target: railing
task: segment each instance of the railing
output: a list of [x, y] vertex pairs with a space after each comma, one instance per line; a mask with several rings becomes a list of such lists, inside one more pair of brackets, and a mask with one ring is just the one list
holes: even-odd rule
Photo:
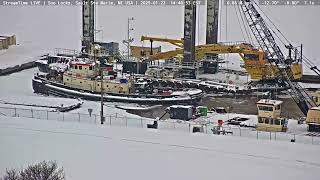
[[57, 55], [62, 55], [71, 56], [75, 56], [79, 55], [79, 52], [77, 50], [71, 49], [56, 48], [54, 50], [54, 54]]
[[[228, 135], [261, 140], [294, 142], [299, 143], [320, 145], [320, 134], [312, 133], [308, 133], [307, 132], [308, 136], [304, 133], [276, 132], [269, 131], [267, 128], [265, 131], [258, 131], [254, 128], [241, 127], [237, 126], [232, 126], [224, 125], [223, 130], [228, 133], [225, 134]], [[51, 120], [67, 122], [88, 123], [100, 125], [100, 115], [96, 114], [91, 114], [91, 115], [83, 113], [68, 113], [46, 110], [15, 108], [4, 107], [0, 107], [0, 116], [17, 117], [21, 117], [38, 119], [45, 120]], [[168, 120], [162, 121], [158, 121], [158, 129], [163, 130], [173, 130], [181, 132], [188, 133], [192, 132], [195, 126], [204, 128], [203, 129], [202, 133], [213, 134], [212, 129], [218, 125], [217, 123], [197, 122], [192, 121], [172, 120]], [[147, 127], [147, 124], [153, 124], [154, 119], [145, 118], [141, 117], [140, 118], [124, 116], [116, 113], [112, 114], [105, 114], [105, 121], [103, 125], [128, 127], [145, 128]]]

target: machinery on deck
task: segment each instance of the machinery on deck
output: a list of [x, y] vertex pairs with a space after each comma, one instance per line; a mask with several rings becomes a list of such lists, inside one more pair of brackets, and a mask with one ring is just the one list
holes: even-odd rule
[[[203, 60], [206, 54], [224, 54], [235, 53], [239, 54], [244, 63], [244, 67], [247, 71], [253, 80], [271, 80], [275, 79], [278, 69], [273, 66], [266, 58], [265, 52], [247, 43], [229, 43], [227, 44], [220, 43], [216, 44], [209, 44], [196, 46], [196, 55], [195, 53], [196, 60]], [[170, 51], [158, 53], [149, 57], [149, 60], [169, 59], [170, 58], [177, 57], [177, 59], [181, 59], [183, 52], [183, 48], [178, 48], [178, 49]], [[302, 76], [302, 66], [300, 57], [296, 53], [295, 56], [296, 57], [295, 62], [290, 64], [291, 70], [293, 73], [293, 79], [300, 79]], [[183, 46], [183, 40], [177, 40], [173, 39], [161, 38], [142, 36], [141, 41], [148, 40], [152, 43], [151, 44], [155, 41], [164, 42], [170, 43], [179, 47]]]

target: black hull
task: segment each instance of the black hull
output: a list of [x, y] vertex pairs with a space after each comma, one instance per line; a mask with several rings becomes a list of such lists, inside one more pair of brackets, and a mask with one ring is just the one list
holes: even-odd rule
[[[192, 104], [196, 103], [201, 100], [202, 96], [202, 92], [187, 96], [173, 96], [169, 97], [148, 95], [148, 96], [131, 95], [121, 94], [106, 94], [104, 97], [104, 101], [113, 102], [137, 103], [140, 104]], [[85, 100], [96, 101], [101, 101], [101, 95], [98, 93], [87, 92], [68, 87], [62, 84], [49, 81], [35, 76], [32, 80], [32, 84], [34, 92], [35, 93], [58, 96], [60, 97], [75, 98], [80, 98]]]

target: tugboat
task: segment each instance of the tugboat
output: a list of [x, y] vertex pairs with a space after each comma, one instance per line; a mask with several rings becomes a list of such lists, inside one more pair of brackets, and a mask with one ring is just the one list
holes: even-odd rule
[[164, 92], [161, 89], [153, 88], [152, 82], [140, 78], [138, 79], [131, 75], [122, 74], [118, 76], [118, 72], [113, 70], [113, 64], [108, 64], [100, 58], [99, 53], [100, 46], [95, 44], [94, 51], [94, 55], [92, 55], [87, 58], [77, 58], [69, 62], [67, 70], [63, 72], [57, 71], [44, 75], [35, 74], [32, 80], [33, 89], [35, 93], [75, 98], [80, 98], [88, 100], [99, 101], [101, 100], [101, 88], [104, 94], [103, 97], [104, 101], [125, 102], [131, 103], [148, 104], [190, 104], [196, 102], [202, 98], [202, 90], [196, 89], [186, 89], [179, 91]]
[[77, 57], [81, 57], [82, 55], [78, 52], [74, 50], [68, 49], [62, 49], [56, 48], [54, 51], [54, 55], [47, 54], [42, 58], [36, 61], [35, 62], [40, 72], [47, 73], [52, 69], [66, 69], [66, 68], [70, 61], [74, 60]]

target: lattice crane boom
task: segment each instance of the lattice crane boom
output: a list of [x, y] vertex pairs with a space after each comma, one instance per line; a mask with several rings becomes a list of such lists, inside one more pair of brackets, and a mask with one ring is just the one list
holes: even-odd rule
[[311, 97], [307, 93], [297, 82], [292, 82], [293, 74], [288, 63], [285, 58], [285, 57], [280, 48], [277, 44], [272, 34], [264, 20], [253, 4], [252, 0], [240, 0], [239, 5], [252, 32], [260, 46], [266, 53], [269, 62], [276, 65], [275, 67], [279, 69], [279, 76], [288, 84], [291, 89], [288, 91], [293, 99], [299, 107], [303, 114], [307, 115], [309, 108], [315, 104]]

